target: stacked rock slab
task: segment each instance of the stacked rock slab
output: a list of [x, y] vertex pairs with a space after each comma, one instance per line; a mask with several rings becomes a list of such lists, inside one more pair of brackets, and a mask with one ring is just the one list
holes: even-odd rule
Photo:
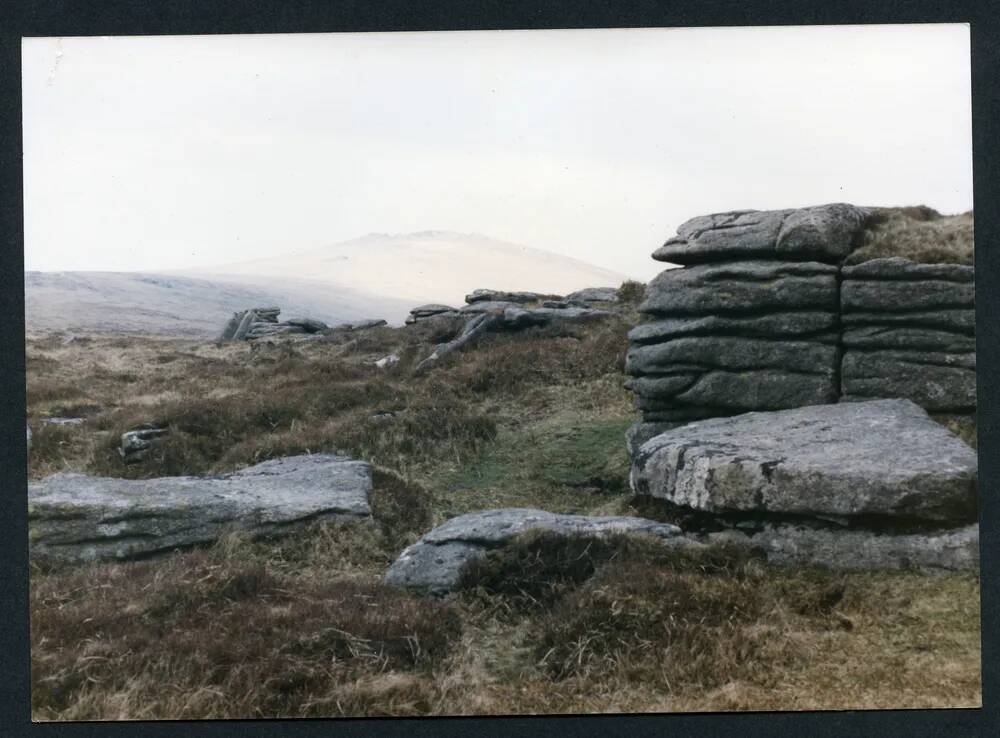
[[845, 400], [866, 399], [876, 397], [909, 397], [931, 412], [965, 414], [974, 413], [976, 401], [975, 360], [974, 269], [970, 266], [951, 264], [918, 264], [903, 258], [882, 258], [843, 268], [841, 298], [844, 354], [842, 368], [842, 388]]
[[630, 331], [626, 370], [645, 423], [633, 430], [637, 442], [679, 423], [754, 410], [772, 410], [836, 402], [839, 395], [839, 262], [854, 249], [868, 212], [850, 205], [836, 204], [798, 210], [739, 211], [694, 218], [681, 225], [677, 234], [654, 253], [654, 259], [684, 265], [661, 273], [648, 286], [640, 311], [652, 319]]
[[731, 212], [698, 217], [681, 224], [678, 233], [653, 254], [653, 258], [682, 266], [662, 272], [648, 286], [641, 310], [650, 320], [631, 330], [626, 369], [643, 420], [632, 427], [627, 438], [631, 453], [659, 432], [699, 419], [863, 399], [905, 397], [936, 413], [970, 413], [975, 407], [973, 267], [953, 264], [917, 264], [901, 258], [875, 259], [853, 266], [841, 266], [863, 240], [873, 211], [842, 203], [791, 210]]

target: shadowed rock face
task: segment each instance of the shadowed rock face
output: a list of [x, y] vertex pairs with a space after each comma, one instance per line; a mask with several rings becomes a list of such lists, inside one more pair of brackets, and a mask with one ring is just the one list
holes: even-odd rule
[[599, 536], [620, 533], [643, 533], [661, 539], [665, 544], [684, 545], [698, 545], [683, 536], [677, 526], [634, 517], [596, 517], [573, 515], [561, 515], [534, 509], [509, 508], [473, 513], [456, 517], [429, 532], [417, 542], [404, 550], [386, 573], [384, 582], [429, 594], [444, 594], [457, 588], [464, 565], [491, 550], [502, 547], [521, 534], [533, 530], [542, 530], [563, 535]]
[[752, 536], [736, 531], [725, 531], [708, 535], [707, 542], [721, 542], [762, 551], [773, 564], [793, 564], [807, 563], [839, 570], [911, 569], [926, 571], [975, 571], [979, 565], [979, 525], [932, 532], [895, 535], [856, 530], [819, 529], [790, 525], [767, 526]]
[[714, 514], [735, 512], [849, 518], [883, 516], [942, 522], [973, 522], [976, 514], [977, 461], [975, 452], [909, 400], [885, 400], [809, 407], [775, 412], [755, 413], [696, 422], [660, 434], [642, 445], [633, 463], [631, 483], [636, 494], [652, 495], [683, 507]]
[[312, 455], [276, 459], [224, 476], [155, 478], [134, 480], [95, 477], [79, 474], [55, 474], [29, 486], [29, 539], [33, 559], [72, 563], [136, 558], [215, 540], [229, 530], [242, 530], [254, 535], [280, 535], [295, 531], [299, 525], [318, 519], [362, 520], [370, 517], [371, 470], [367, 463], [335, 455]]

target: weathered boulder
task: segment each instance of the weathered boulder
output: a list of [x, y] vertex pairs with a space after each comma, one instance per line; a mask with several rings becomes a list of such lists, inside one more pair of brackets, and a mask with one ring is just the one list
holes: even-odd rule
[[977, 460], [975, 451], [930, 418], [924, 410], [908, 400], [883, 400], [870, 402], [824, 405], [772, 412], [755, 412], [733, 417], [695, 422], [660, 434], [644, 444], [632, 461], [631, 484], [637, 494], [654, 496], [683, 507], [714, 514], [739, 513], [854, 517], [876, 516], [937, 521], [972, 522], [976, 515]]
[[626, 444], [628, 451], [630, 457], [634, 456], [642, 445], [654, 437], [666, 431], [680, 426], [683, 423], [675, 422], [644, 422], [640, 421], [632, 424], [626, 431], [625, 436]]
[[387, 321], [384, 319], [365, 319], [367, 320], [358, 321], [350, 324], [351, 328], [350, 329], [354, 332], [366, 330], [387, 325]]
[[314, 319], [306, 317], [295, 317], [282, 321], [286, 324], [303, 328], [308, 333], [321, 333], [329, 330], [329, 326], [324, 322]]
[[653, 254], [653, 259], [686, 265], [716, 261], [755, 258], [778, 258], [786, 260], [811, 260], [838, 263], [851, 252], [858, 242], [869, 214], [867, 210], [846, 204], [829, 204], [793, 210], [759, 211], [746, 210], [700, 216], [687, 221], [678, 228], [678, 233]]
[[620, 299], [618, 288], [612, 287], [593, 287], [591, 288], [586, 288], [572, 292], [565, 297], [565, 301], [571, 304], [575, 304], [587, 306], [592, 303], [618, 303]]
[[374, 362], [375, 366], [380, 369], [387, 369], [399, 363], [401, 357], [397, 354], [393, 353], [386, 356]]
[[512, 308], [519, 309], [518, 303], [507, 301], [492, 301], [484, 300], [465, 305], [458, 310], [461, 314], [473, 315], [487, 313], [492, 313], [501, 314], [506, 310]]
[[537, 308], [520, 308], [512, 307], [504, 310], [503, 315], [504, 325], [510, 328], [520, 328], [545, 325], [555, 321], [565, 321], [576, 322], [594, 320], [611, 316], [610, 312], [602, 310], [576, 307], [556, 308], [541, 307]]
[[74, 563], [137, 558], [216, 540], [227, 531], [241, 530], [257, 536], [293, 533], [301, 525], [317, 519], [360, 520], [370, 515], [371, 470], [367, 463], [335, 455], [310, 455], [271, 460], [227, 475], [198, 477], [172, 477], [134, 480], [96, 477], [79, 474], [56, 474], [29, 485], [29, 540], [33, 559]]
[[720, 542], [763, 552], [770, 563], [792, 565], [811, 564], [837, 570], [909, 570], [932, 571], [977, 571], [979, 566], [979, 532], [977, 524], [951, 529], [897, 534], [856, 529], [817, 528], [806, 526], [784, 524], [767, 526], [751, 535], [733, 529], [710, 534], [704, 539], [709, 543]]
[[471, 304], [484, 301], [499, 302], [528, 303], [539, 302], [543, 300], [559, 300], [563, 299], [559, 295], [542, 294], [533, 292], [519, 291], [514, 292], [488, 289], [476, 289], [465, 297], [466, 304]]
[[648, 284], [645, 299], [638, 308], [642, 313], [666, 316], [747, 313], [769, 310], [777, 311], [806, 310], [835, 312], [838, 308], [837, 266], [815, 262], [788, 262], [742, 261], [719, 264], [708, 264], [664, 271]]
[[169, 429], [146, 426], [128, 431], [122, 434], [118, 451], [120, 455], [126, 464], [140, 461], [145, 458], [156, 442], [169, 434]]
[[464, 565], [489, 551], [506, 545], [517, 536], [530, 530], [542, 530], [563, 535], [599, 536], [620, 533], [635, 533], [653, 536], [667, 544], [680, 545], [697, 545], [682, 536], [680, 529], [672, 525], [634, 517], [592, 517], [576, 515], [562, 515], [534, 509], [508, 508], [466, 514], [452, 519], [434, 529], [403, 551], [385, 574], [385, 583], [431, 594], [444, 594], [457, 588]]

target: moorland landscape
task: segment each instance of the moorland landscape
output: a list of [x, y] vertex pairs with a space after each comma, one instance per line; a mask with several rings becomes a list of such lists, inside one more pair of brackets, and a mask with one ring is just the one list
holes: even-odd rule
[[[945, 217], [928, 208], [871, 208], [831, 205], [779, 211], [741, 211], [692, 218], [654, 254], [665, 270], [647, 285], [584, 266], [534, 256], [525, 271], [466, 273], [476, 283], [435, 287], [432, 262], [456, 258], [455, 235], [430, 234], [423, 274], [364, 303], [345, 293], [245, 281], [253, 266], [194, 275], [26, 275], [29, 514], [33, 717], [37, 720], [638, 712], [956, 707], [981, 704], [972, 213]], [[384, 265], [370, 238], [371, 276]], [[323, 254], [300, 258], [316, 277]], [[500, 262], [516, 260], [517, 252], [492, 250]], [[531, 279], [546, 270], [564, 281]]]

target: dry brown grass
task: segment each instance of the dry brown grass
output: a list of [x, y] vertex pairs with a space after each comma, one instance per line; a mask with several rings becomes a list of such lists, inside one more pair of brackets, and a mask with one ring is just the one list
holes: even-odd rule
[[[606, 323], [488, 336], [416, 379], [410, 371], [450, 329], [425, 324], [297, 345], [215, 347], [186, 340], [34, 337], [28, 341], [28, 415], [35, 434], [28, 464], [32, 478], [62, 469], [133, 477], [223, 471], [288, 453], [345, 451], [375, 463], [372, 524], [319, 525], [281, 540], [229, 539], [210, 549], [190, 551], [147, 562], [33, 572], [31, 583], [33, 712], [37, 719], [472, 714], [955, 706], [979, 703], [979, 593], [977, 579], [968, 575], [849, 574], [770, 568], [732, 551], [679, 559], [635, 538], [599, 543], [532, 538], [480, 564], [480, 586], [448, 602], [420, 600], [379, 585], [379, 576], [403, 547], [447, 516], [474, 509], [516, 505], [585, 513], [634, 513], [624, 492], [623, 431], [634, 415], [621, 376], [627, 318]], [[166, 423], [172, 435], [146, 462], [125, 468], [115, 450], [120, 432], [140, 422]], [[42, 426], [41, 416], [79, 414], [87, 419], [81, 426]], [[387, 372], [370, 365], [392, 350], [404, 359]]]
[[974, 261], [974, 220], [972, 212], [949, 216], [945, 216], [925, 206], [894, 208], [874, 208], [862, 243], [844, 262], [850, 264], [856, 264], [875, 258], [901, 256], [919, 263], [954, 263], [971, 265]]

